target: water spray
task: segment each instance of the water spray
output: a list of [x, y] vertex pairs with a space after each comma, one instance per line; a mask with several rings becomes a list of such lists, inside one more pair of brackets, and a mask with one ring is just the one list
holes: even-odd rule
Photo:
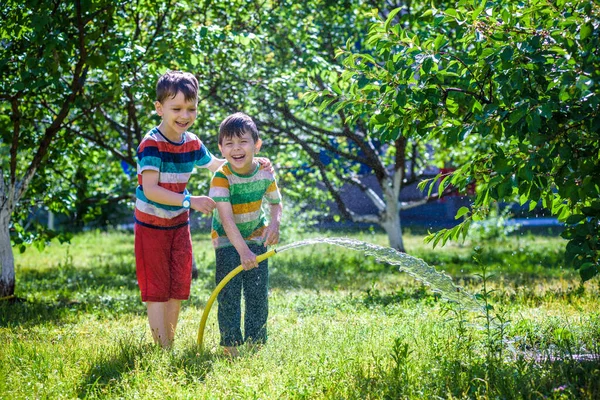
[[[473, 311], [480, 312], [484, 310], [484, 305], [473, 296], [454, 284], [451, 277], [443, 272], [439, 272], [422, 260], [388, 247], [384, 247], [361, 241], [347, 238], [316, 238], [293, 243], [283, 246], [278, 249], [273, 249], [257, 257], [258, 263], [278, 253], [291, 249], [307, 245], [324, 244], [329, 244], [363, 252], [366, 255], [373, 256], [376, 261], [399, 266], [399, 270], [407, 273], [417, 280], [430, 287], [432, 291], [439, 294], [443, 299], [461, 304], [465, 309]], [[229, 281], [243, 270], [244, 266], [240, 265], [224, 277], [211, 294], [203, 312], [198, 333], [198, 345], [202, 348], [205, 325], [212, 306], [220, 291]]]

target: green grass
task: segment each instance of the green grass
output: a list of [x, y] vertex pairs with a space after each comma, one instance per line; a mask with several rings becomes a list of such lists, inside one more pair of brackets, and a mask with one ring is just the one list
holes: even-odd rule
[[[232, 362], [220, 355], [215, 309], [209, 317], [205, 336], [206, 352], [201, 352], [195, 344], [201, 313], [214, 285], [214, 256], [206, 232], [193, 236], [200, 277], [193, 283], [191, 299], [183, 304], [176, 344], [170, 352], [153, 347], [136, 284], [132, 234], [92, 232], [76, 236], [70, 245], [52, 244], [42, 253], [32, 249], [16, 256], [18, 302], [0, 302], [0, 397], [13, 400], [31, 398], [142, 398], [246, 399], [299, 398], [316, 399], [477, 398], [580, 398], [600, 398], [600, 343], [599, 278], [582, 285], [575, 273], [563, 265], [563, 240], [551, 237], [517, 236], [501, 241], [480, 244], [478, 254], [473, 244], [451, 245], [433, 250], [422, 242], [422, 237], [408, 235], [404, 241], [410, 253], [445, 271], [469, 292], [483, 294], [493, 308], [488, 316], [464, 312], [455, 304], [448, 304], [430, 290], [389, 265], [379, 263], [356, 252], [328, 246], [302, 247], [272, 257], [268, 345], [258, 351], [242, 348], [242, 357]], [[351, 234], [354, 238], [385, 246], [387, 241], [382, 234]], [[479, 274], [486, 269], [485, 290]]]

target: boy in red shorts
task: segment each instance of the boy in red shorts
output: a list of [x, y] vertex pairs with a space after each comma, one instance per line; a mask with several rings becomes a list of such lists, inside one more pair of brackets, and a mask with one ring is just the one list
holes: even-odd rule
[[[135, 221], [134, 231], [135, 239], [136, 272], [142, 299], [147, 305], [149, 323], [154, 341], [167, 349], [173, 344], [181, 302], [189, 298], [191, 282], [192, 247], [189, 223], [189, 208], [209, 215], [215, 207], [215, 202], [208, 196], [192, 196], [185, 187], [195, 166], [209, 169], [213, 173], [226, 161], [214, 157], [196, 135], [187, 131], [197, 118], [198, 81], [192, 74], [178, 71], [170, 71], [161, 76], [157, 82], [155, 109], [162, 120], [159, 126], [152, 129], [145, 135], [137, 150], [138, 164], [138, 186], [136, 190]], [[269, 160], [260, 160], [267, 168], [272, 169]]]

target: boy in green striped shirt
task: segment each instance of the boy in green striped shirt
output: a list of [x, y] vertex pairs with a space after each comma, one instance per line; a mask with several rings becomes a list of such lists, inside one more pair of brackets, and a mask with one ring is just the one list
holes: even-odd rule
[[[211, 182], [209, 196], [215, 201], [218, 212], [213, 214], [212, 237], [216, 255], [216, 280], [217, 284], [230, 272], [241, 264], [245, 270], [233, 278], [220, 292], [218, 298], [219, 305], [218, 318], [222, 345], [226, 354], [233, 356], [238, 356], [237, 347], [245, 342], [260, 344], [265, 343], [267, 336], [266, 326], [268, 313], [268, 260], [257, 263], [257, 256], [267, 251], [266, 246], [277, 244], [279, 240], [279, 228], [282, 211], [281, 197], [273, 173], [267, 171], [256, 161], [255, 156], [262, 144], [256, 125], [248, 115], [241, 113], [236, 113], [226, 118], [220, 125], [218, 143], [220, 151], [227, 162], [216, 171]], [[241, 294], [243, 290], [245, 304], [244, 337], [241, 332]], [[270, 212], [270, 221], [267, 225], [262, 205], [264, 197], [268, 201]]]

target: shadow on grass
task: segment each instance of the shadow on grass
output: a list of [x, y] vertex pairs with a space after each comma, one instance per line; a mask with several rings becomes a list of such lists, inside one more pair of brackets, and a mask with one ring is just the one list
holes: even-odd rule
[[83, 314], [95, 314], [103, 318], [110, 318], [127, 314], [141, 315], [145, 313], [145, 305], [139, 300], [139, 295], [124, 295], [116, 297], [99, 295], [87, 296], [84, 302], [61, 298], [57, 300], [31, 300], [23, 299], [12, 304], [0, 303], [0, 327], [9, 327], [18, 325], [24, 327], [30, 327], [50, 322], [54, 324], [64, 323], [69, 321], [74, 322], [81, 318]]
[[120, 339], [115, 346], [104, 351], [95, 359], [90, 362], [90, 367], [81, 383], [78, 393], [79, 398], [101, 397], [107, 393], [118, 393], [121, 383], [125, 377], [133, 372], [138, 377], [144, 374], [156, 377], [162, 374], [161, 370], [174, 375], [178, 375], [183, 371], [188, 382], [204, 381], [211, 368], [216, 357], [207, 352], [203, 352], [194, 346], [188, 347], [181, 352], [175, 352], [164, 350], [153, 344], [146, 342], [142, 335], [138, 340], [132, 337]]
[[481, 265], [487, 266], [489, 271], [501, 270], [504, 276], [513, 277], [524, 277], [533, 279], [542, 275], [549, 278], [562, 274], [565, 266], [564, 251], [549, 251], [543, 248], [539, 249], [526, 247], [520, 248], [503, 247], [493, 243], [485, 243], [481, 246], [481, 252], [478, 256], [480, 264], [474, 262], [473, 257], [475, 253], [472, 249], [460, 254], [454, 251], [446, 251], [442, 248], [415, 255], [439, 270], [443, 270], [455, 276], [481, 272]]
[[[140, 301], [132, 256], [127, 251], [107, 252], [90, 258], [90, 264], [84, 267], [75, 266], [69, 256], [55, 268], [39, 270], [28, 268], [18, 272], [18, 295], [26, 298], [26, 302], [10, 305], [0, 303], [0, 326], [9, 326], [17, 324], [37, 324], [49, 321], [58, 322], [75, 319], [79, 313], [90, 313], [105, 317], [128, 313], [140, 314], [145, 312], [144, 304]], [[308, 246], [276, 256], [270, 261], [270, 286], [274, 289], [307, 289], [316, 291], [338, 289], [358, 290], [366, 293], [366, 301], [384, 305], [432, 295], [427, 291], [423, 291], [418, 282], [404, 289], [395, 287], [392, 294], [378, 293], [369, 293], [368, 289], [372, 284], [398, 274], [398, 268], [375, 260], [358, 252], [330, 246]], [[473, 278], [472, 274], [481, 270], [482, 265], [489, 265], [494, 270], [502, 271], [502, 275], [507, 285], [523, 285], [555, 275], [562, 261], [562, 255], [558, 253], [545, 254], [541, 251], [515, 251], [508, 249], [485, 249], [480, 256], [481, 265], [477, 265], [469, 252], [463, 255], [441, 249], [423, 254], [423, 258], [438, 270], [447, 270], [458, 284], [466, 285], [477, 284], [480, 278]], [[208, 291], [214, 290], [214, 264], [203, 267], [199, 265], [199, 278], [194, 282]], [[203, 298], [184, 303], [184, 307], [191, 306], [204, 307]], [[548, 267], [548, 275], [531, 268], [541, 263]]]
[[62, 264], [54, 268], [40, 270], [26, 269], [18, 273], [17, 293], [25, 293], [15, 302], [0, 302], [0, 328], [15, 325], [34, 325], [50, 322], [56, 323], [76, 320], [83, 313], [108, 317], [130, 313], [137, 314], [145, 312], [145, 307], [140, 300], [134, 265], [116, 262], [99, 265], [93, 265], [88, 268], [78, 268], [72, 265]]
[[176, 374], [180, 371], [183, 371], [186, 378], [189, 382], [204, 382], [207, 375], [211, 370], [214, 362], [221, 357], [207, 351], [203, 351], [195, 345], [193, 346], [187, 346], [185, 350], [172, 358], [171, 364], [171, 368], [174, 374]]
[[48, 268], [40, 270], [32, 269], [26, 269], [19, 272], [19, 290], [28, 292], [32, 290], [41, 292], [46, 291], [52, 291], [67, 290], [74, 291], [98, 288], [119, 288], [125, 290], [137, 290], [137, 284], [135, 266], [132, 262], [102, 262], [84, 267], [77, 267], [69, 263], [61, 264], [54, 268]]
[[436, 302], [440, 301], [441, 297], [439, 293], [432, 292], [431, 289], [422, 284], [413, 288], [405, 288], [403, 287], [396, 291], [388, 293], [375, 289], [368, 289], [362, 298], [363, 305], [367, 307], [374, 306], [385, 306], [404, 303], [408, 301], [423, 301], [427, 304], [432, 305]]
[[93, 394], [97, 394], [106, 391], [109, 386], [117, 386], [124, 375], [133, 370], [139, 360], [143, 360], [146, 356], [156, 350], [154, 345], [143, 343], [142, 336], [138, 342], [122, 339], [118, 341], [115, 347], [103, 350], [97, 358], [90, 361], [90, 366], [81, 385], [78, 395], [79, 398], [90, 398]]
[[[306, 246], [277, 257], [271, 263], [271, 286], [284, 289], [299, 287], [318, 290], [338, 286], [363, 286], [381, 276], [398, 273], [398, 267], [378, 262], [372, 257], [353, 250], [326, 246]], [[499, 270], [505, 279], [525, 281], [556, 277], [564, 274], [564, 252], [533, 248], [509, 246], [501, 247], [490, 243], [482, 246], [482, 252], [478, 255], [479, 264], [472, 259], [475, 254], [473, 250], [458, 252], [441, 248], [429, 251], [409, 254], [422, 259], [438, 271], [445, 271], [456, 279], [462, 278], [469, 279], [472, 274], [480, 273], [483, 266], [487, 267], [489, 274]]]
[[[277, 255], [269, 260], [269, 287], [275, 289], [296, 289], [325, 290], [335, 288], [349, 288], [353, 286], [368, 286], [380, 276], [398, 273], [398, 268], [382, 263], [377, 263], [372, 257], [365, 257], [356, 251], [336, 252], [326, 249], [326, 251], [318, 252], [312, 250], [295, 254]], [[193, 284], [201, 286], [205, 290], [212, 292], [216, 285], [214, 281], [215, 266], [214, 261], [209, 265], [198, 269], [198, 277]]]

